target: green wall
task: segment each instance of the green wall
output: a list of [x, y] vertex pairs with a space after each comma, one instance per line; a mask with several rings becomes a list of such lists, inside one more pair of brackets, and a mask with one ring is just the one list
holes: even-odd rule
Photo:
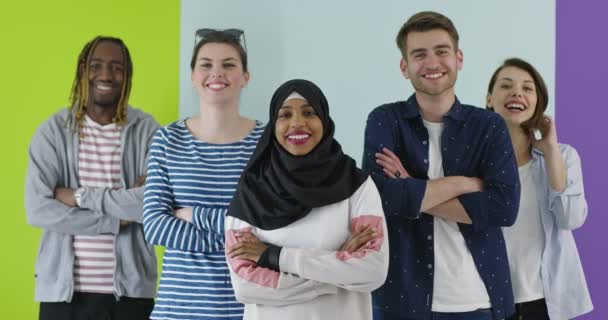
[[0, 242], [2, 246], [0, 266], [1, 285], [0, 296], [0, 319], [37, 319], [38, 304], [33, 301], [34, 287], [34, 263], [41, 231], [27, 224], [23, 206], [23, 192], [27, 158], [27, 147], [35, 129], [43, 121], [67, 103], [74, 75], [77, 56], [85, 43], [98, 34], [121, 37], [130, 49], [134, 65], [133, 87], [130, 103], [154, 115], [159, 122], [164, 125], [177, 118], [178, 106], [179, 22], [179, 1], [103, 1], [93, 0], [16, 1], [4, 0], [0, 5], [0, 104], [3, 115], [1, 130], [1, 163], [3, 168], [0, 191], [2, 198]]

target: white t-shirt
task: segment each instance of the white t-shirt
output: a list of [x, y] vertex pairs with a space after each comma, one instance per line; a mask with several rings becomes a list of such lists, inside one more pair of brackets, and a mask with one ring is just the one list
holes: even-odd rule
[[519, 173], [521, 189], [520, 203], [518, 216], [516, 222], [513, 226], [502, 229], [505, 239], [511, 274], [515, 303], [526, 302], [544, 298], [544, 293], [541, 278], [541, 261], [543, 252], [545, 245], [545, 236], [542, 225], [540, 212], [537, 200], [536, 188], [534, 183], [531, 166], [532, 160], [526, 164], [519, 167]]
[[[434, 217], [434, 258], [435, 262], [434, 271], [432, 312], [465, 312], [472, 311], [482, 308], [489, 308], [491, 304], [484, 284], [475, 266], [472, 256], [458, 227], [457, 223], [442, 218]], [[429, 133], [429, 167], [428, 174], [430, 180], [444, 177], [441, 153], [441, 136], [443, 129], [443, 123], [423, 122]]]

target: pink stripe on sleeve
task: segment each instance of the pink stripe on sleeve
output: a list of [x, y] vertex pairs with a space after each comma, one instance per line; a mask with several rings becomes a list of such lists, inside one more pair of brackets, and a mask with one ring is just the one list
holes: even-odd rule
[[[249, 260], [228, 257], [228, 261], [233, 270], [237, 275], [246, 280], [266, 287], [277, 288], [280, 274], [273, 270], [257, 266], [257, 264]], [[236, 236], [236, 232], [250, 232], [252, 228], [244, 228], [237, 230], [228, 230], [226, 234], [226, 247], [228, 248], [238, 243], [239, 241]]]
[[370, 250], [379, 251], [384, 240], [384, 236], [383, 217], [372, 215], [362, 215], [352, 219], [350, 227], [352, 234], [364, 226], [370, 226], [376, 228], [376, 237], [363, 245], [358, 249], [351, 253], [347, 251], [341, 251], [337, 252], [336, 257], [340, 260], [344, 261], [353, 258], [362, 258], [368, 254]]

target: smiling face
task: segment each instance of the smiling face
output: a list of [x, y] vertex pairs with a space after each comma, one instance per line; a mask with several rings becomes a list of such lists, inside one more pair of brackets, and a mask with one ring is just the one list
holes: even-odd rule
[[95, 48], [92, 54], [88, 68], [89, 90], [89, 100], [93, 106], [105, 108], [116, 108], [121, 96], [121, 91], [125, 76], [125, 60], [122, 49], [118, 44], [108, 41], [101, 41]]
[[447, 31], [440, 29], [433, 29], [433, 30], [422, 32], [411, 32], [407, 34], [406, 43], [406, 56], [402, 58], [400, 66], [402, 73], [406, 79], [410, 79], [412, 84], [416, 90], [417, 94], [425, 94], [431, 96], [436, 96], [446, 94], [454, 94], [454, 85], [457, 78], [457, 72], [462, 68], [463, 58], [461, 50], [455, 48], [455, 45]]
[[321, 120], [314, 109], [307, 100], [296, 98], [292, 98], [283, 103], [278, 112], [275, 127], [275, 137], [281, 146], [292, 155], [301, 156], [308, 154], [317, 146], [322, 139], [323, 135], [323, 125]]
[[230, 45], [225, 43], [207, 43], [199, 49], [191, 76], [191, 80], [199, 95], [206, 102], [212, 104], [219, 104], [232, 103], [238, 101], [241, 90], [247, 83], [249, 79], [249, 73], [244, 71], [242, 62], [236, 49]]
[[487, 106], [492, 108], [503, 117], [508, 125], [514, 127], [519, 127], [533, 116], [537, 107], [537, 90], [533, 77], [527, 72], [517, 67], [509, 66], [504, 68], [497, 74], [496, 81], [491, 91], [487, 97]]

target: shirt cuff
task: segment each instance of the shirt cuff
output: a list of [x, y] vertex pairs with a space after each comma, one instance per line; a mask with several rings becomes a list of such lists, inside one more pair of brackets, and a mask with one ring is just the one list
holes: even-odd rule
[[274, 271], [280, 272], [280, 255], [282, 247], [277, 246], [269, 244], [266, 250], [262, 254], [258, 260], [257, 265], [261, 267], [270, 269]]
[[488, 211], [484, 208], [485, 204], [485, 199], [482, 197], [488, 197], [482, 192], [474, 192], [472, 193], [468, 193], [458, 196], [459, 201], [465, 210], [471, 221], [472, 228], [476, 231], [480, 231], [486, 229], [489, 223], [488, 218]]
[[400, 190], [402, 190], [399, 198], [402, 202], [401, 208], [405, 208], [404, 216], [408, 219], [414, 220], [420, 218], [421, 213], [420, 209], [421, 209], [422, 200], [424, 197], [428, 180], [413, 178], [409, 177], [409, 178], [404, 179], [405, 187]]
[[102, 216], [101, 219], [99, 226], [98, 234], [117, 234], [119, 233], [120, 225], [120, 219], [110, 216], [105, 215], [107, 216]]

